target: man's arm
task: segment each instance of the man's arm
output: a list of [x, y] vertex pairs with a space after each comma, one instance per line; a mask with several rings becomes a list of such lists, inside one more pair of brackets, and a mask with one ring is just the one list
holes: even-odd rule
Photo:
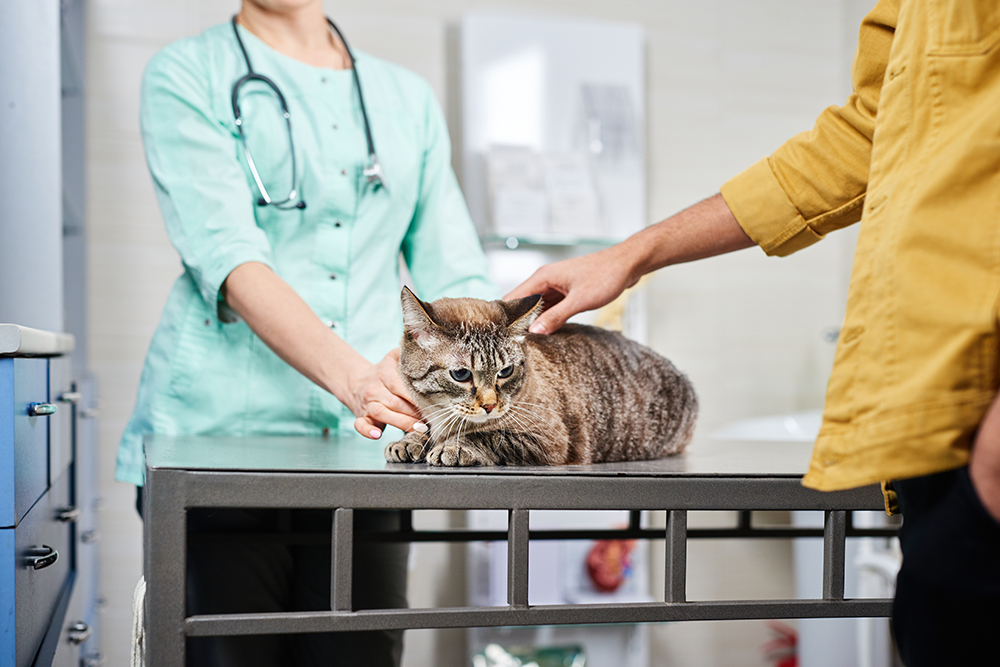
[[379, 438], [386, 423], [404, 430], [426, 430], [416, 410], [407, 399], [408, 393], [397, 373], [398, 349], [391, 352], [378, 364], [369, 363], [345, 341], [324, 325], [297, 293], [266, 265], [256, 262], [248, 262], [239, 266], [230, 273], [223, 285], [222, 293], [230, 307], [238, 313], [259, 338], [282, 359], [316, 384], [333, 394], [356, 415], [355, 427], [364, 437]]
[[616, 246], [591, 254], [542, 267], [505, 298], [511, 299], [541, 293], [548, 309], [531, 326], [532, 333], [549, 333], [557, 330], [574, 314], [606, 305], [646, 274], [669, 265], [705, 258], [749, 247], [755, 245], [740, 226], [721, 195], [717, 194], [657, 224], [640, 231]]
[[769, 255], [786, 256], [822, 239], [826, 234], [859, 221], [865, 199], [876, 113], [899, 12], [899, 0], [880, 0], [862, 23], [852, 74], [854, 91], [843, 106], [828, 108], [820, 114], [813, 129], [793, 137], [771, 155], [724, 184], [719, 194], [631, 237], [623, 243], [593, 255], [544, 267], [507, 296], [516, 297], [540, 292], [552, 308], [535, 321], [532, 331], [554, 331], [575, 313], [607, 304], [645, 273], [667, 265], [715, 255], [757, 244]]

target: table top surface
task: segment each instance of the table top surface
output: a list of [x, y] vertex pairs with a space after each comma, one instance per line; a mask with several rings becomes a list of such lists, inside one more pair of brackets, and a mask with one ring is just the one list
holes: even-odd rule
[[518, 466], [434, 467], [424, 464], [386, 463], [383, 452], [386, 442], [368, 440], [360, 436], [346, 435], [323, 437], [286, 436], [246, 437], [218, 436], [151, 436], [145, 438], [146, 463], [148, 468], [199, 471], [387, 474], [591, 476], [707, 477], [801, 477], [807, 470], [812, 447], [810, 443], [794, 442], [742, 441], [696, 438], [684, 454], [659, 460], [562, 466]]

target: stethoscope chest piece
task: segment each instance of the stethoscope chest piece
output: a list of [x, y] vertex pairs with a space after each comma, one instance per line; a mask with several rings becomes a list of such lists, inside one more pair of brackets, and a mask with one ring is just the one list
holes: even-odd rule
[[366, 178], [368, 183], [372, 185], [376, 190], [383, 186], [383, 175], [381, 165], [376, 155], [373, 152], [370, 156], [370, 164], [364, 168], [363, 173]]

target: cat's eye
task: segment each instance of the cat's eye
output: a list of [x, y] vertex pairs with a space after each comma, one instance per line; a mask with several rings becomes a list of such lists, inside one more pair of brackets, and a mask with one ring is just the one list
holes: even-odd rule
[[457, 382], [463, 383], [468, 382], [471, 378], [472, 374], [470, 370], [465, 368], [461, 368], [450, 371], [451, 377]]
[[509, 366], [500, 370], [497, 374], [497, 378], [506, 378], [511, 376], [513, 372], [513, 366]]

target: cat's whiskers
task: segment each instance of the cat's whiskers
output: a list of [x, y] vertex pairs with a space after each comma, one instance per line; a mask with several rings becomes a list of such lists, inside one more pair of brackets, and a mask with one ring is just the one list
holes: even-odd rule
[[452, 411], [447, 418], [441, 428], [442, 432], [440, 437], [443, 439], [448, 439], [452, 433], [455, 426], [463, 421], [463, 418], [460, 412], [456, 411]]
[[[443, 416], [447, 415], [451, 410], [450, 404], [448, 404], [443, 407], [439, 408], [428, 413], [421, 411], [421, 417], [424, 422], [430, 426], [434, 426], [434, 422]], [[439, 403], [429, 407], [433, 407], [436, 405], [442, 405]]]
[[544, 446], [537, 435], [533, 431], [542, 431], [552, 428], [551, 422], [519, 405], [511, 404], [512, 416], [522, 424], [522, 427], [537, 445], [539, 450], [548, 464], [550, 461], [548, 455]]
[[436, 410], [431, 413], [424, 415], [424, 419], [432, 429], [432, 436], [437, 431], [443, 429], [445, 424], [450, 421], [454, 413], [452, 405], [449, 403], [443, 407]]
[[426, 418], [430, 418], [433, 416], [448, 410], [452, 409], [452, 401], [442, 401], [427, 406], [427, 409], [438, 408], [428, 413], [421, 409], [421, 414]]
[[[505, 417], [509, 417], [524, 437], [529, 439], [536, 445], [532, 449], [535, 454], [540, 454], [545, 460], [546, 464], [552, 464], [543, 444], [540, 441], [538, 437], [532, 430], [533, 423], [528, 423], [517, 414], [516, 411], [511, 411]], [[549, 424], [545, 423], [546, 427]], [[528, 416], [534, 416], [529, 414]]]
[[511, 408], [512, 413], [528, 419], [536, 426], [541, 425], [551, 427], [551, 421], [532, 411], [519, 405], [512, 405]]
[[433, 413], [424, 417], [424, 421], [431, 425], [438, 420], [445, 419], [454, 413], [450, 408], [443, 408]]
[[461, 405], [448, 401], [433, 404], [436, 405], [445, 405], [424, 418], [428, 421], [434, 421], [444, 416], [443, 422], [435, 424], [430, 424], [433, 430], [432, 434], [436, 437], [446, 439], [451, 433], [454, 427], [459, 421], [464, 419]]
[[524, 401], [512, 401], [511, 405], [519, 407], [528, 406], [535, 408], [539, 408], [549, 413], [554, 417], [559, 418], [560, 414], [555, 410], [548, 406], [543, 404], [535, 403]]

